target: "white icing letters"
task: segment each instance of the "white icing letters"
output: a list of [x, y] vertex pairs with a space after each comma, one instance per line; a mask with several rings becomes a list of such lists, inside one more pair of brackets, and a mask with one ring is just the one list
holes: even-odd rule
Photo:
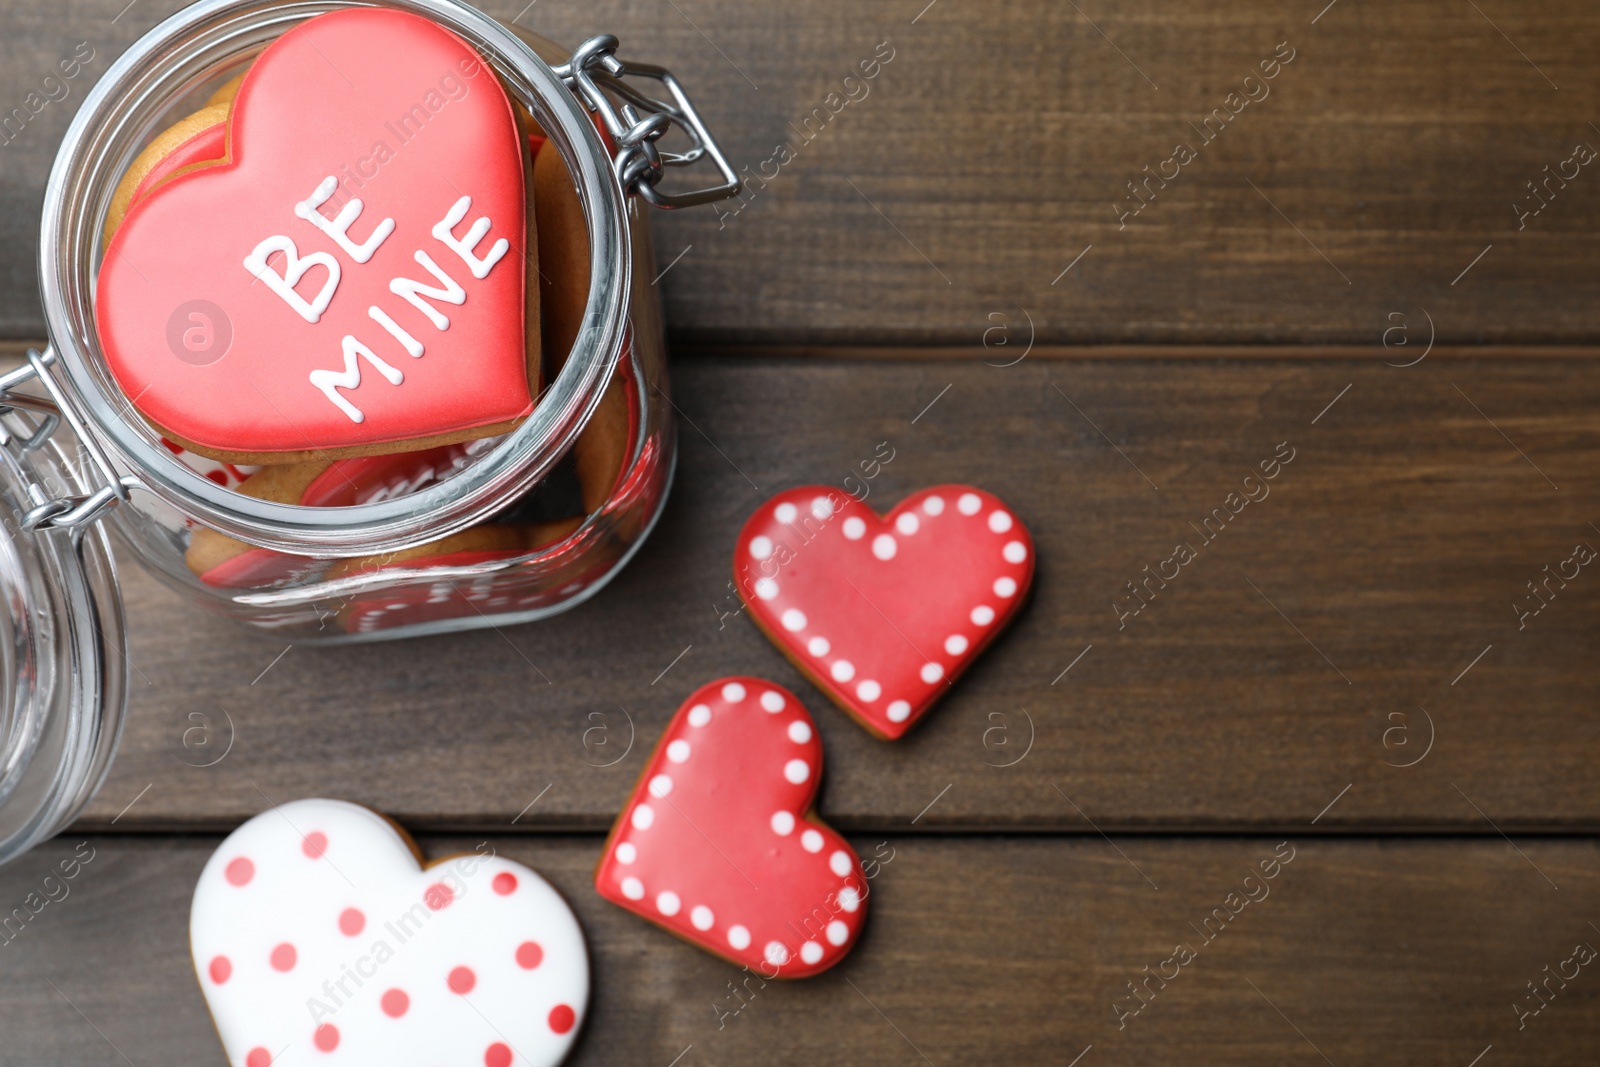
[[457, 239], [452, 232], [465, 216], [471, 205], [471, 198], [467, 195], [458, 199], [444, 218], [432, 228], [431, 232], [434, 237], [455, 251], [476, 278], [480, 280], [486, 277], [492, 268], [505, 254], [509, 248], [509, 242], [503, 238], [496, 241], [485, 258], [479, 258], [473, 253], [491, 227], [491, 221], [486, 217], [479, 217], [472, 225], [464, 238]]
[[[316, 324], [329, 307], [341, 280], [341, 266], [333, 254], [324, 250], [300, 253], [293, 238], [278, 233], [260, 242], [243, 260], [245, 268], [289, 305], [305, 322]], [[338, 178], [328, 175], [305, 200], [294, 204], [294, 214], [319, 229], [357, 264], [366, 264], [397, 228], [394, 218], [384, 217], [365, 240], [357, 243], [349, 233], [365, 207], [360, 199], [350, 199], [332, 219], [320, 211], [339, 189]], [[403, 374], [350, 334], [342, 338], [343, 367], [339, 370], [317, 369], [309, 372], [309, 382], [354, 423], [363, 423], [366, 415], [341, 392], [357, 390], [362, 382], [361, 359], [396, 387], [404, 381]], [[477, 218], [459, 238], [454, 231], [465, 219], [472, 204], [471, 196], [461, 196], [431, 231], [432, 236], [452, 250], [476, 279], [483, 280], [510, 249], [507, 238], [496, 239], [482, 256], [477, 253], [493, 225], [487, 216]], [[459, 306], [466, 302], [467, 292], [424, 251], [417, 249], [413, 258], [437, 281], [437, 286], [406, 277], [392, 278], [387, 288], [421, 312], [437, 330], [447, 331], [452, 323], [435, 303]], [[375, 303], [366, 313], [414, 359], [424, 356], [424, 344]], [[312, 266], [326, 269], [327, 279], [310, 301], [296, 289]], [[281, 272], [268, 262], [275, 253], [285, 256]]]
[[425, 300], [424, 296], [458, 305], [464, 304], [466, 297], [465, 290], [447, 274], [424, 251], [418, 250], [414, 253], [416, 261], [432, 274], [444, 288], [432, 288], [414, 280], [403, 278], [394, 278], [390, 283], [390, 291], [404, 298], [427, 316], [437, 329], [443, 331], [448, 330], [450, 323], [448, 318]]
[[401, 372], [388, 364], [350, 334], [343, 337], [344, 368], [342, 372], [322, 369], [312, 371], [309, 376], [311, 383], [355, 423], [364, 422], [364, 414], [336, 391], [341, 388], [351, 390], [358, 388], [361, 382], [361, 375], [357, 362], [358, 356], [364, 359], [393, 385], [399, 385], [405, 380]]
[[[293, 310], [308, 322], [315, 325], [329, 304], [340, 281], [340, 266], [331, 254], [319, 251], [300, 256], [293, 239], [282, 235], [274, 235], [260, 242], [243, 261], [245, 268], [285, 300]], [[314, 300], [307, 302], [294, 288], [310, 268], [316, 264], [326, 268], [329, 276]], [[282, 252], [286, 258], [284, 272], [280, 274], [268, 264], [268, 258], [274, 252]]]
[[330, 220], [317, 209], [333, 195], [339, 184], [335, 176], [328, 176], [317, 188], [311, 196], [295, 205], [294, 213], [331, 237], [357, 263], [367, 263], [376, 250], [395, 229], [395, 221], [391, 218], [383, 219], [365, 242], [356, 245], [348, 235], [349, 229], [361, 212], [364, 204], [360, 199], [352, 199], [343, 207], [335, 218]]
[[369, 306], [368, 315], [377, 322], [398, 341], [402, 344], [410, 356], [417, 358], [424, 354], [424, 346], [412, 335], [402, 327], [397, 324], [386, 312], [375, 306]]

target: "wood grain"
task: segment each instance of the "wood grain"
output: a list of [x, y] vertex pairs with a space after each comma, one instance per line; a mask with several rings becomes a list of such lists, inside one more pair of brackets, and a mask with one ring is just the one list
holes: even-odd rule
[[[596, 600], [544, 624], [360, 647], [292, 647], [215, 623], [128, 567], [133, 700], [121, 753], [84, 826], [143, 830], [229, 827], [275, 801], [330, 793], [369, 804], [423, 829], [601, 829], [608, 826], [665, 723], [687, 693], [719, 675], [754, 672], [795, 689], [819, 719], [827, 750], [822, 812], [847, 830], [1211, 830], [1302, 827], [1338, 797], [1317, 830], [1596, 831], [1600, 799], [1590, 786], [1600, 725], [1600, 679], [1591, 668], [1600, 621], [1600, 578], [1584, 570], [1521, 628], [1512, 604], [1583, 541], [1598, 547], [1600, 370], [1591, 362], [1537, 359], [1427, 361], [1403, 371], [1380, 362], [1219, 359], [1024, 363], [679, 361], [676, 402], [687, 417], [675, 493], [659, 529], [633, 564]], [[880, 510], [925, 484], [970, 481], [1007, 499], [1034, 532], [1041, 561], [1033, 600], [1010, 631], [905, 741], [877, 743], [819, 697], [737, 611], [727, 579], [735, 531], [762, 499], [796, 483], [840, 484], [886, 440], [895, 451], [867, 497]], [[1247, 506], [1208, 545], [1198, 528], [1283, 441], [1294, 453], [1263, 500]], [[1182, 542], [1198, 546], [1195, 558], [1134, 617], [1131, 591]]]
[[[589, 1020], [569, 1064], [698, 1065], [856, 1063], [895, 1065], [1071, 1062], [1144, 1064], [1323, 1063], [1465, 1066], [1492, 1044], [1493, 1064], [1589, 1063], [1600, 980], [1586, 967], [1519, 1031], [1514, 1005], [1529, 996], [1525, 985], [1570, 956], [1576, 944], [1600, 945], [1586, 905], [1600, 889], [1592, 843], [1519, 840], [1525, 858], [1502, 840], [1288, 841], [1293, 858], [1271, 881], [1243, 882], [1279, 846], [1279, 837], [1182, 840], [858, 838], [861, 853], [889, 857], [875, 877], [866, 934], [843, 964], [813, 980], [749, 987], [744, 1002], [729, 991], [743, 973], [600, 900], [589, 881], [600, 837], [492, 838], [499, 853], [536, 867], [566, 895], [586, 929], [596, 981]], [[8, 1017], [0, 1064], [223, 1063], [188, 956], [188, 909], [194, 884], [215, 838], [91, 838], [95, 853], [63, 900], [50, 904], [1, 950], [0, 987]], [[48, 845], [0, 873], [0, 906], [17, 906], [80, 838]], [[1118, 1016], [1138, 1003], [1126, 986], [1161, 970], [1180, 942], [1196, 954], [1119, 1029]], [[476, 848], [480, 838], [423, 840], [431, 857]], [[1261, 899], [1245, 906], [1223, 901], [1247, 889]], [[1243, 909], [1225, 925], [1211, 913], [1229, 906]]]
[[[221, 1063], [186, 950], [190, 892], [221, 831], [277, 801], [328, 794], [371, 804], [421, 832], [432, 857], [490, 842], [543, 872], [569, 897], [589, 936], [597, 984], [574, 1064], [1264, 1063], [1531, 1064], [1591, 1062], [1599, 983], [1586, 969], [1520, 1030], [1514, 1005], [1579, 942], [1597, 945], [1595, 840], [1600, 822], [1592, 768], [1600, 737], [1600, 576], [1530, 589], [1583, 543], [1600, 546], [1598, 171], [1551, 183], [1537, 216], [1526, 185], [1599, 138], [1600, 12], [1593, 4], [1273, 3], [781, 3], [480, 0], [485, 9], [571, 44], [605, 30], [682, 77], [737, 167], [760, 175], [781, 143], [794, 155], [734, 204], [655, 217], [666, 317], [679, 353], [675, 398], [686, 416], [675, 496], [652, 542], [604, 596], [549, 623], [384, 645], [292, 649], [209, 620], [124, 560], [133, 698], [121, 755], [77, 831], [111, 830], [67, 896], [0, 943], [0, 1064]], [[882, 866], [865, 938], [841, 968], [808, 983], [765, 987], [734, 1016], [733, 969], [598, 900], [589, 881], [604, 830], [680, 698], [705, 680], [740, 671], [794, 687], [820, 721], [828, 759], [820, 808]], [[808, 687], [742, 616], [726, 583], [733, 534], [762, 498], [795, 483], [839, 484], [887, 440], [896, 457], [870, 485], [874, 507], [936, 482], [973, 481], [1011, 501], [1040, 547], [1038, 587], [1016, 626], [905, 742], [876, 743]], [[83, 41], [96, 58], [0, 148], [0, 355], [43, 333], [35, 276], [39, 207], [55, 146], [93, 79], [181, 0], [0, 3], [0, 119]], [[1131, 993], [1286, 838], [1295, 861], [1133, 1017]], [[0, 915], [17, 908], [82, 837], [67, 836], [0, 870]], [[1295, 458], [1212, 542], [1195, 528], [1285, 441]], [[1295, 56], [1213, 141], [1197, 128], [1283, 41]], [[887, 47], [894, 57], [834, 116], [846, 75]], [[1130, 592], [1182, 542], [1200, 546], [1178, 577]], [[1196, 153], [1176, 178], [1128, 192], [1182, 142]]]
[[[1415, 0], [1375, 5], [1240, 1], [1213, 7], [1166, 0], [1066, 5], [1039, 0], [1004, 4], [704, 1], [654, 6], [618, 0], [571, 5], [482, 0], [482, 7], [571, 44], [600, 31], [618, 32], [628, 54], [670, 66], [683, 78], [737, 167], [754, 177], [742, 207], [685, 211], [656, 220], [668, 321], [678, 339], [709, 343], [977, 346], [997, 315], [1033, 319], [1040, 342], [1376, 343], [1392, 313], [1431, 314], [1443, 341], [1593, 343], [1600, 181], [1590, 166], [1548, 185], [1549, 205], [1532, 217], [1528, 181], [1545, 181], [1578, 142], [1600, 145], [1591, 104], [1600, 93], [1600, 9], [1583, 2], [1444, 4]], [[16, 108], [81, 40], [97, 57], [0, 152], [0, 337], [36, 337], [43, 328], [34, 285], [39, 207], [53, 151], [86, 89], [137, 36], [181, 5], [179, 0], [31, 5], [12, 0], [0, 41], [0, 112]], [[1284, 41], [1295, 57], [1286, 65], [1208, 142], [1200, 127]], [[1158, 172], [1180, 142], [1196, 154], [1163, 189], [1159, 176], [1137, 195], [1154, 199], [1132, 219], [1128, 183]], [[892, 58], [869, 82], [844, 83], [885, 41]]]

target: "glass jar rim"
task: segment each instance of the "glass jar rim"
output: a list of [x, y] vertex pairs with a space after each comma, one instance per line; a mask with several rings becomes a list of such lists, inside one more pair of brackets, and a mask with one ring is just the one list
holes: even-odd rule
[[[400, 550], [449, 535], [484, 520], [533, 487], [566, 452], [595, 409], [624, 347], [631, 272], [627, 199], [593, 121], [559, 75], [518, 36], [488, 16], [455, 0], [199, 0], [151, 29], [118, 58], [89, 93], [62, 140], [47, 184], [39, 254], [40, 283], [51, 346], [64, 373], [63, 396], [119, 465], [133, 470], [131, 487], [144, 489], [190, 518], [252, 545], [293, 553], [336, 556]], [[221, 66], [319, 13], [355, 7], [384, 7], [424, 16], [461, 37], [499, 77], [511, 96], [532, 112], [573, 176], [584, 212], [591, 255], [587, 306], [577, 340], [561, 371], [541, 394], [531, 414], [485, 457], [451, 478], [407, 496], [347, 507], [315, 508], [251, 498], [218, 485], [178, 460], [143, 420], [128, 413], [122, 392], [104, 369], [93, 309], [95, 251], [111, 192], [162, 105]]]

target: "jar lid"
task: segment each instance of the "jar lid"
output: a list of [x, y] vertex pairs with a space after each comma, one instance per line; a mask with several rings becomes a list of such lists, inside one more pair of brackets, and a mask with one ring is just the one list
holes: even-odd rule
[[24, 518], [44, 498], [81, 494], [92, 488], [82, 469], [53, 434], [56, 419], [13, 408], [0, 410], [0, 641], [0, 864], [9, 861], [62, 829], [82, 810], [99, 786], [111, 762], [125, 715], [127, 651], [120, 594], [106, 533], [99, 524], [57, 529], [28, 529]]
[[[156, 127], [165, 104], [232, 65], [234, 69], [303, 20], [341, 8], [375, 5], [326, 0], [288, 5], [272, 0], [202, 0], [158, 24], [125, 52], [90, 91], [63, 139], [46, 189], [40, 245], [41, 286], [52, 349], [35, 365], [75, 428], [102, 446], [116, 474], [108, 488], [117, 498], [141, 488], [194, 520], [250, 544], [303, 555], [347, 556], [399, 550], [448, 535], [490, 517], [545, 476], [591, 415], [623, 349], [631, 278], [628, 201], [623, 183], [636, 184], [645, 151], [621, 137], [615, 160], [588, 113], [594, 81], [584, 64], [628, 73], [603, 44], [557, 71], [500, 22], [453, 0], [386, 0], [378, 5], [426, 17], [462, 38], [498, 76], [511, 98], [529, 109], [567, 165], [585, 212], [591, 256], [588, 302], [580, 334], [563, 368], [528, 415], [497, 447], [454, 477], [408, 496], [347, 507], [310, 508], [249, 497], [219, 486], [180, 461], [162, 444], [158, 431], [135, 413], [108, 370], [95, 324], [94, 285], [100, 233], [117, 179]], [[659, 127], [637, 122], [641, 137], [660, 136]]]

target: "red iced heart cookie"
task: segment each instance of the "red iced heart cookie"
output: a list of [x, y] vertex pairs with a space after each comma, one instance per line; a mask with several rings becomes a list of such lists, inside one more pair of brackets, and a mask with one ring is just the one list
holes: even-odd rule
[[769, 500], [746, 523], [737, 540], [733, 567], [737, 590], [759, 627], [825, 694], [877, 736], [897, 739], [918, 721], [1014, 615], [1032, 582], [1034, 548], [1027, 529], [997, 497], [964, 485], [942, 485], [914, 493], [883, 518], [858, 500], [823, 485], [791, 489]]
[[260, 813], [228, 836], [200, 874], [191, 911], [191, 944], [196, 973], [231, 1064], [241, 1067], [318, 1064], [413, 1064], [446, 1067], [552, 1067], [564, 1058], [582, 1023], [588, 992], [588, 959], [583, 933], [563, 898], [533, 870], [490, 853], [456, 856], [422, 868], [410, 841], [382, 816], [347, 802], [309, 798]]
[[509, 100], [495, 77], [462, 41], [426, 19], [392, 10], [357, 8], [310, 18], [269, 46], [251, 68], [228, 115], [227, 161], [179, 173], [140, 196], [110, 243], [99, 277], [96, 314], [106, 358], [121, 388], [146, 417], [192, 451], [237, 461], [284, 462], [315, 454], [349, 455], [411, 448], [497, 433], [531, 410], [538, 360], [524, 343], [529, 295], [524, 283], [528, 205], [524, 145]]
[[[352, 506], [404, 495], [444, 479], [467, 464], [488, 442], [476, 441], [383, 456], [359, 456], [324, 462], [271, 465], [247, 474], [231, 464], [217, 463], [168, 445], [191, 468], [224, 485], [259, 499], [317, 507]], [[227, 588], [250, 588], [310, 579], [328, 568], [329, 561], [256, 548], [203, 527], [194, 529], [185, 561], [206, 585]], [[474, 548], [495, 547], [475, 543]]]
[[809, 814], [822, 771], [822, 749], [811, 717], [792, 693], [756, 677], [734, 677], [710, 683], [691, 695], [673, 718], [614, 827], [595, 877], [600, 895], [716, 955], [773, 977], [796, 978], [814, 975], [840, 961], [854, 943], [864, 919], [868, 886], [855, 853], [844, 839]]

